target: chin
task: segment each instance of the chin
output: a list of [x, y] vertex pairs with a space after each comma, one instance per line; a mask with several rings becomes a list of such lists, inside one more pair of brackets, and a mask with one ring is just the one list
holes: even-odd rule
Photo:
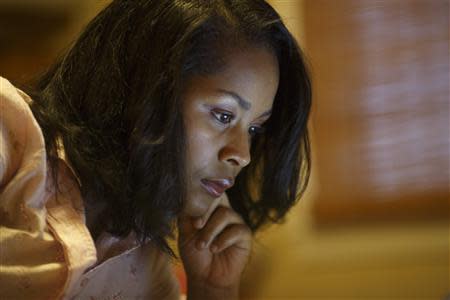
[[203, 216], [206, 212], [207, 211], [206, 209], [194, 208], [188, 208], [188, 207], [183, 211], [184, 215], [191, 217], [199, 217]]
[[207, 211], [209, 206], [208, 206], [206, 201], [202, 201], [201, 197], [195, 197], [195, 200], [191, 200], [191, 198], [188, 198], [187, 203], [183, 212], [186, 215], [192, 217], [199, 217], [204, 215]]

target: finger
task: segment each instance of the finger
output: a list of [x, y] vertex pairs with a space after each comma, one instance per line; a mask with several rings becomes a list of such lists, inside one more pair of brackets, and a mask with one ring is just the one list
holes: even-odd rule
[[207, 222], [218, 206], [220, 206], [231, 207], [227, 196], [225, 192], [223, 195], [218, 198], [216, 198], [213, 204], [212, 204], [204, 215], [198, 218], [194, 221], [194, 224], [195, 228], [199, 229], [203, 228], [203, 227]]
[[231, 224], [241, 224], [244, 222], [239, 215], [230, 208], [222, 206], [219, 206], [214, 212], [204, 227], [199, 233], [197, 244], [197, 249], [202, 249], [207, 248], [218, 234]]
[[218, 253], [228, 248], [233, 245], [240, 248], [244, 250], [250, 250], [251, 244], [251, 237], [252, 239], [251, 230], [244, 224], [235, 224], [227, 227], [224, 231], [219, 234], [210, 246], [211, 252]]
[[179, 235], [179, 239], [181, 243], [180, 245], [185, 245], [193, 240], [197, 236], [198, 230], [202, 228], [212, 214], [219, 205], [230, 207], [229, 201], [225, 192], [222, 196], [214, 200], [214, 201], [211, 205], [206, 213], [202, 217], [198, 218], [193, 218], [187, 215], [183, 214], [179, 216], [177, 220], [177, 224]]

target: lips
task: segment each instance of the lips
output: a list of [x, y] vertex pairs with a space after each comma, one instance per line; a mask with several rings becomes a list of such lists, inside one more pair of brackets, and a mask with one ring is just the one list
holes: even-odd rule
[[201, 184], [202, 186], [208, 193], [209, 194], [215, 198], [220, 197], [228, 188], [232, 187], [234, 183], [232, 179], [228, 178], [224, 178], [222, 179], [201, 179]]

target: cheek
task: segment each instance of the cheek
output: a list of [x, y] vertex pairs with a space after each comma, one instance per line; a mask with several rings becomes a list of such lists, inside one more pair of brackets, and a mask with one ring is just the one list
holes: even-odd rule
[[198, 168], [199, 166], [204, 165], [207, 160], [209, 160], [214, 151], [214, 146], [212, 142], [213, 140], [211, 134], [208, 132], [200, 128], [188, 135], [188, 147], [187, 158], [190, 163], [194, 165]]
[[221, 143], [221, 133], [212, 121], [208, 113], [204, 111], [196, 109], [186, 111], [187, 115], [185, 126], [187, 147], [186, 158], [187, 173], [193, 180], [200, 175], [208, 175], [208, 170], [215, 167]]
[[212, 131], [209, 126], [205, 121], [200, 118], [199, 117], [196, 121], [192, 121], [188, 124], [186, 124], [186, 129], [187, 151], [186, 155], [188, 170], [189, 174], [195, 173], [199, 169], [206, 165], [208, 161], [213, 153], [214, 149]]

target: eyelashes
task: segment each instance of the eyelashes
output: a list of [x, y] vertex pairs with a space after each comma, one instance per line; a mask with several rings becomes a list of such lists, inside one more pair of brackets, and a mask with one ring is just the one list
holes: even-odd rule
[[265, 127], [263, 126], [251, 126], [249, 129], [249, 133], [251, 137], [255, 137], [255, 136], [263, 134], [265, 131]]
[[216, 120], [221, 123], [226, 125], [227, 124], [231, 123], [235, 118], [235, 116], [231, 113], [223, 111], [212, 110], [211, 113]]
[[[217, 122], [218, 122], [222, 125], [228, 125], [235, 119], [235, 115], [232, 113], [224, 111], [218, 110], [213, 110], [212, 109], [211, 114]], [[265, 128], [266, 127], [262, 126], [253, 125], [249, 127], [248, 132], [251, 137], [253, 137], [257, 135], [262, 134], [265, 132]]]

